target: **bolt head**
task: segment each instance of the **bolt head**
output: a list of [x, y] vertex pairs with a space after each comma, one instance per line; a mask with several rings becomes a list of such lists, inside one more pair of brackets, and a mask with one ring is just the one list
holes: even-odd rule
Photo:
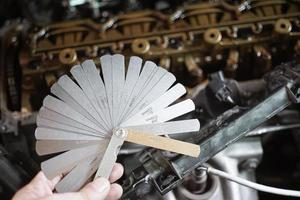
[[2, 131], [6, 131], [7, 130], [7, 126], [6, 125], [2, 125], [1, 128]]

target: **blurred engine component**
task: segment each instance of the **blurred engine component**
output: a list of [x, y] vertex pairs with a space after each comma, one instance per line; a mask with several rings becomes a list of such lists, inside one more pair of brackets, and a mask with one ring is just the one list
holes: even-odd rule
[[[128, 55], [138, 55], [144, 58], [156, 61], [176, 75], [178, 80], [188, 87], [193, 87], [200, 83], [207, 78], [207, 74], [222, 69], [226, 76], [240, 80], [247, 80], [260, 77], [274, 66], [284, 61], [299, 58], [299, 23], [300, 9], [297, 2], [285, 1], [248, 1], [246, 9], [241, 9], [241, 5], [234, 6], [226, 1], [222, 1], [214, 3], [203, 3], [188, 5], [176, 10], [169, 14], [150, 10], [138, 11], [115, 15], [102, 22], [87, 20], [70, 21], [42, 26], [36, 26], [29, 30], [26, 40], [19, 52], [19, 61], [23, 74], [22, 88], [33, 93], [34, 99], [38, 99], [34, 91], [45, 89], [68, 67], [87, 58], [96, 58], [107, 53], [124, 53]], [[40, 103], [34, 102], [33, 109], [39, 108]]]
[[[264, 123], [271, 123], [266, 120], [271, 118], [293, 103], [299, 103], [299, 78], [300, 66], [293, 63], [287, 63], [279, 66], [274, 70], [266, 75], [260, 84], [265, 85], [262, 95], [254, 101], [247, 101], [253, 98], [245, 98], [245, 101], [239, 105], [233, 106], [222, 114], [210, 121], [200, 130], [199, 134], [191, 134], [188, 140], [198, 143], [202, 149], [199, 158], [191, 158], [184, 156], [179, 156], [168, 158], [164, 158], [158, 155], [153, 156], [156, 152], [149, 154], [147, 159], [142, 156], [138, 157], [141, 167], [133, 171], [127, 178], [123, 187], [125, 191], [125, 195], [132, 199], [140, 197], [138, 186], [143, 188], [142, 184], [148, 184], [152, 183], [161, 194], [165, 194], [183, 181], [183, 177], [193, 172], [194, 169], [210, 159], [216, 154], [231, 144], [244, 136], [251, 130]], [[200, 92], [196, 97], [195, 101], [196, 107], [203, 108], [205, 113], [206, 108], [205, 104], [198, 104], [206, 98], [199, 98], [207, 94]], [[246, 166], [249, 161], [254, 169], [259, 162], [254, 156], [248, 161], [245, 160]], [[241, 86], [239, 94], [242, 98], [244, 91]], [[254, 91], [260, 93], [263, 91]], [[140, 175], [137, 178], [136, 173]], [[244, 197], [235, 197], [240, 199]], [[243, 148], [246, 148], [246, 144]]]

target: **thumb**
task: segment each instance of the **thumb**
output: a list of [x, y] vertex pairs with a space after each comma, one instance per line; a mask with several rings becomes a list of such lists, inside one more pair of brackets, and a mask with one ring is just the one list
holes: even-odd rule
[[70, 193], [57, 193], [48, 198], [45, 198], [45, 200], [104, 200], [108, 194], [110, 189], [110, 184], [108, 180], [104, 178], [99, 178], [88, 184], [78, 192]]
[[105, 178], [101, 178], [103, 177], [95, 179], [93, 182], [92, 182], [86, 185], [80, 192], [87, 200], [95, 200], [106, 199], [104, 198], [108, 195], [110, 188], [110, 182]]

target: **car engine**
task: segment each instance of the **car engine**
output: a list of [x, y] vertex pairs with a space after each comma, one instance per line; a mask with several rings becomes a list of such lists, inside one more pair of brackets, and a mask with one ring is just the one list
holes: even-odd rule
[[201, 154], [197, 159], [168, 152], [130, 144], [123, 145], [117, 160], [125, 166], [125, 172], [120, 181], [124, 191], [122, 199], [202, 200], [252, 200], [297, 199], [289, 196], [281, 196], [255, 190], [206, 172], [203, 168], [209, 166], [248, 180], [273, 187], [296, 190], [300, 190], [300, 116], [299, 109], [300, 93], [300, 0], [156, 0], [152, 1], [140, 0], [65, 0], [61, 1], [55, 0], [2, 0], [0, 4], [0, 129], [0, 199], [10, 199], [15, 192], [30, 180], [40, 169], [40, 163], [50, 157], [36, 155], [34, 133], [36, 126], [35, 120], [39, 109], [52, 84], [63, 74], [68, 72], [72, 66], [86, 59], [92, 59], [97, 63], [100, 56], [107, 54], [123, 53], [127, 57], [135, 55], [153, 61], [174, 74], [179, 82], [185, 85], [188, 92], [183, 98], [192, 98], [197, 110], [182, 117], [199, 119], [201, 126], [199, 133], [176, 134], [176, 138], [201, 145]]

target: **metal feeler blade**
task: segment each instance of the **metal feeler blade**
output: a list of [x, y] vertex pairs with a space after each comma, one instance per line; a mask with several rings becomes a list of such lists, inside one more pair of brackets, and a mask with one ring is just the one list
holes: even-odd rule
[[98, 134], [92, 132], [77, 128], [72, 126], [66, 125], [60, 122], [56, 122], [51, 120], [45, 119], [41, 117], [38, 114], [36, 121], [37, 126], [40, 127], [51, 128], [60, 130], [64, 130], [70, 132], [81, 133], [85, 135], [97, 136], [101, 136], [98, 132]]
[[83, 147], [71, 150], [54, 157], [45, 161], [41, 163], [41, 168], [42, 170], [45, 174], [48, 179], [51, 179], [57, 176], [65, 173], [68, 172], [81, 161], [84, 160], [94, 157], [99, 153], [99, 145], [90, 145], [92, 146]]
[[94, 178], [100, 177], [109, 178], [110, 174], [115, 163], [117, 159], [117, 156], [121, 147], [123, 144], [127, 136], [127, 130], [122, 128], [120, 129], [114, 130], [110, 141], [106, 150], [101, 161], [98, 169]]
[[[136, 84], [141, 84], [140, 86], [135, 85], [134, 92], [136, 93], [133, 93], [130, 101], [128, 106], [126, 110], [125, 109], [121, 118], [120, 118], [122, 122], [123, 120], [128, 117], [128, 114], [140, 101], [141, 96], [146, 89], [147, 91], [147, 86], [150, 84], [152, 84], [152, 80], [155, 80], [155, 77], [159, 75], [160, 75], [162, 70], [159, 70], [159, 69], [154, 63], [150, 62], [146, 62], [145, 64], [145, 68], [147, 66], [151, 66], [147, 68], [152, 68], [152, 70], [149, 74], [144, 80], [142, 79]], [[142, 73], [140, 77], [142, 78], [142, 77]]]
[[120, 106], [121, 96], [122, 91], [124, 87], [125, 79], [125, 60], [124, 56], [119, 54], [115, 54], [112, 58], [112, 67], [113, 89], [112, 98], [113, 112], [112, 117], [113, 115], [113, 126], [116, 127], [117, 125], [117, 120], [118, 110]]
[[112, 111], [113, 106], [112, 103], [113, 84], [112, 81], [112, 56], [110, 55], [105, 55], [100, 57], [101, 68], [103, 76], [105, 88], [108, 105], [109, 109], [110, 119], [113, 120]]
[[[72, 100], [73, 98], [79, 105], [79, 107], [81, 107], [87, 112], [81, 113], [84, 115], [84, 113], [87, 113], [88, 114], [84, 116], [91, 121], [93, 122], [103, 130], [107, 130], [101, 119], [98, 114], [94, 108], [92, 104], [84, 93], [84, 92], [71, 78], [66, 75], [64, 75], [60, 77], [57, 83], [68, 93], [72, 96]], [[77, 107], [73, 107], [74, 110], [77, 110]], [[69, 104], [68, 102], [65, 103]]]
[[129, 130], [133, 130], [137, 132], [143, 132], [150, 133], [156, 135], [161, 135], [172, 134], [183, 133], [199, 131], [200, 127], [200, 123], [198, 119], [187, 119], [189, 120], [172, 121], [163, 123], [149, 124], [134, 126], [124, 127]]
[[97, 115], [96, 115], [98, 122], [100, 122], [105, 129], [105, 130], [109, 130], [110, 128], [109, 126], [104, 119], [104, 116], [99, 106], [98, 101], [93, 91], [89, 81], [84, 71], [80, 65], [77, 65], [73, 67], [72, 68], [70, 71], [72, 75], [80, 86], [87, 99], [90, 101], [93, 108], [96, 112]]
[[43, 102], [43, 106], [49, 109], [74, 120], [80, 123], [82, 123], [94, 129], [95, 130], [99, 130], [99, 132], [105, 133], [102, 128], [101, 128], [88, 119], [80, 113], [69, 106], [69, 105], [62, 101], [56, 98], [49, 95], [47, 95], [44, 100]]
[[139, 76], [137, 81], [136, 82], [128, 100], [128, 101], [125, 102], [126, 104], [124, 108], [121, 112], [119, 116], [119, 120], [122, 121], [123, 118], [126, 113], [130, 107], [135, 101], [140, 92], [144, 85], [147, 81], [152, 73], [157, 67], [155, 63], [148, 61], [146, 61]]
[[195, 106], [192, 100], [190, 99], [188, 99], [173, 105], [165, 108], [154, 113], [153, 113], [146, 118], [144, 118], [136, 119], [135, 121], [131, 121], [124, 124], [120, 124], [123, 126], [130, 126], [146, 124], [161, 123], [168, 121], [187, 113], [193, 111], [195, 108]]
[[91, 121], [95, 123], [97, 123], [97, 121], [83, 108], [81, 104], [76, 101], [69, 93], [67, 93], [65, 89], [61, 87], [58, 83], [56, 83], [52, 85], [51, 89], [51, 93], [58, 97], [60, 99], [64, 102], [66, 103], [72, 108], [80, 113], [85, 117]]
[[112, 128], [112, 121], [110, 116], [108, 102], [107, 98], [106, 91], [102, 78], [100, 77], [100, 73], [96, 67], [95, 62], [94, 64], [93, 60], [85, 60], [81, 65], [86, 76], [89, 77], [88, 80], [90, 84], [94, 94], [96, 96], [98, 104], [100, 108], [101, 115], [104, 116], [104, 119], [108, 125]]
[[92, 176], [96, 171], [99, 165], [100, 160], [101, 160], [104, 153], [103, 150], [101, 153], [99, 150], [99, 152], [96, 156], [89, 159], [81, 162], [68, 174], [57, 184], [55, 188], [59, 192], [73, 192], [77, 191], [82, 188], [88, 179], [90, 179]]
[[46, 119], [72, 127], [77, 128], [81, 130], [85, 130], [97, 135], [99, 132], [99, 130], [95, 129], [92, 128], [88, 126], [75, 120], [60, 114], [47, 108], [43, 106], [40, 110], [38, 116], [36, 117]]
[[151, 78], [145, 85], [140, 92], [141, 93], [137, 96], [136, 103], [132, 106], [133, 108], [131, 110], [141, 101], [142, 101], [147, 94], [152, 90], [155, 85], [159, 83], [159, 82], [162, 78], [167, 72], [166, 70], [162, 68], [156, 67], [155, 72], [154, 72], [152, 77]]
[[121, 126], [126, 126], [131, 125], [129, 126], [136, 125], [137, 125], [136, 122], [138, 119], [143, 119], [147, 118], [158, 111], [168, 106], [183, 95], [184, 93], [185, 95], [186, 91], [185, 87], [181, 84], [177, 83], [176, 85], [172, 87], [166, 92], [150, 104], [142, 109], [127, 120], [121, 124], [123, 125]]
[[130, 97], [134, 87], [139, 78], [140, 71], [142, 66], [142, 59], [138, 57], [134, 56], [133, 55], [130, 59], [127, 71], [125, 80], [124, 87], [122, 91], [122, 95], [121, 96], [122, 102], [118, 108], [117, 115], [117, 119], [116, 121], [118, 125], [120, 122], [120, 116], [122, 113], [126, 105], [126, 103]]
[[35, 136], [37, 140], [102, 140], [104, 139], [103, 136], [97, 136], [85, 135], [81, 133], [71, 132], [50, 128], [41, 127], [37, 127], [35, 131]]
[[95, 145], [105, 146], [105, 148], [108, 144], [109, 140], [105, 139], [103, 140], [43, 140], [37, 141], [36, 146], [36, 151], [38, 155], [46, 155], [50, 154], [57, 153], [74, 149], [88, 146]]
[[145, 94], [141, 100], [129, 111], [125, 120], [126, 120], [137, 113], [140, 110], [151, 103], [165, 93], [172, 85], [176, 80], [175, 76], [172, 74], [168, 72], [167, 71], [157, 83], [153, 86], [149, 92]]
[[56, 191], [61, 193], [66, 192], [74, 192], [79, 190], [85, 183], [89, 178], [91, 176], [89, 168], [91, 168], [90, 164], [88, 163], [93, 159], [89, 159], [89, 160], [80, 163], [62, 179], [55, 187]]

